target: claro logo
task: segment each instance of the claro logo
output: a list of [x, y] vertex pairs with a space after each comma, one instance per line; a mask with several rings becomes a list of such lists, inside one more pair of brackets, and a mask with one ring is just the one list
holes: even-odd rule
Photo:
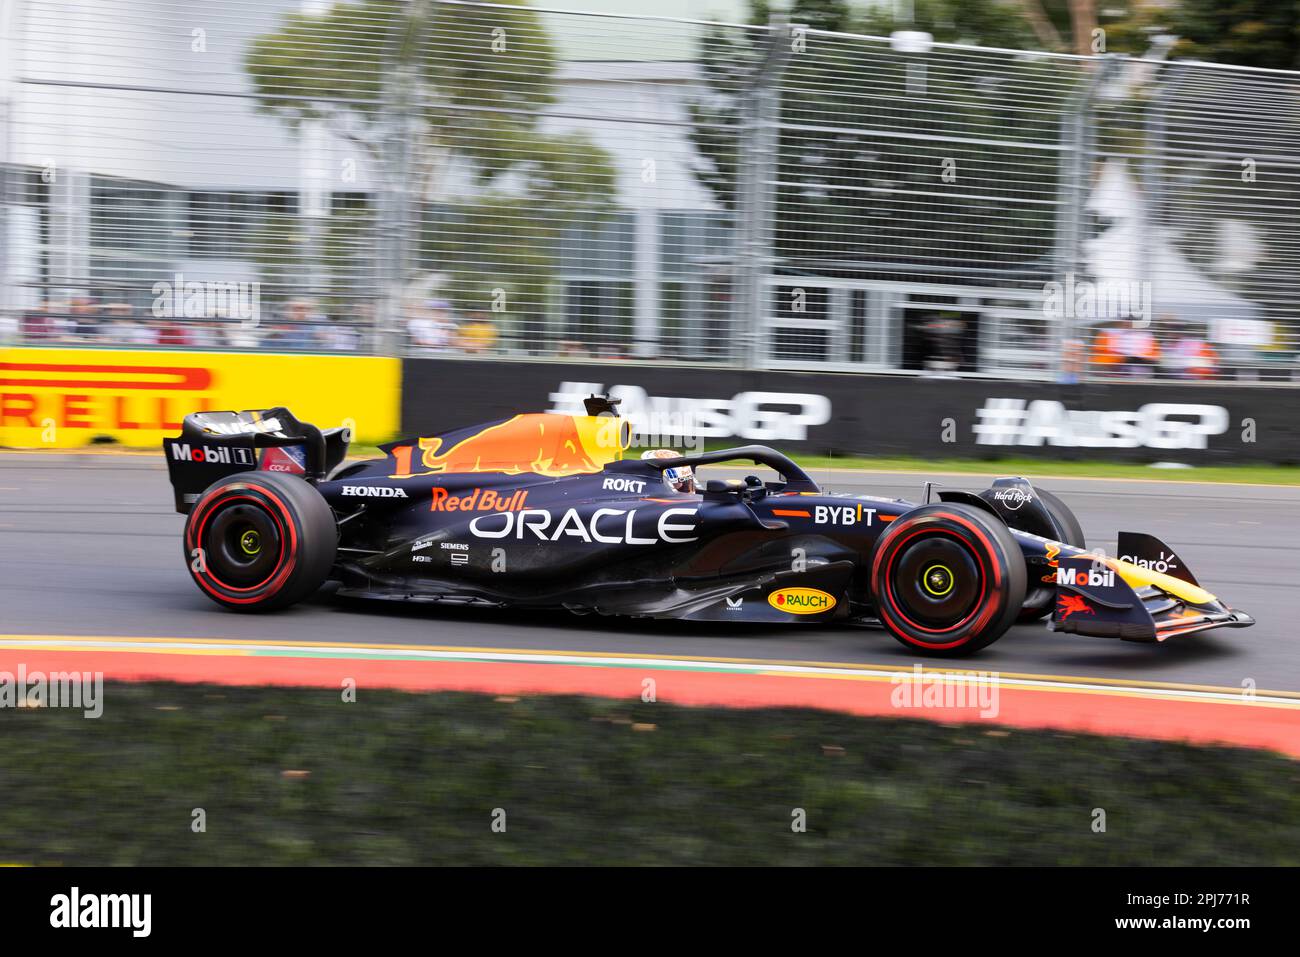
[[48, 419], [61, 429], [116, 431], [180, 429], [183, 415], [212, 408], [213, 372], [201, 366], [149, 366], [102, 364], [72, 364], [29, 362], [0, 362], [0, 427], [42, 428]]

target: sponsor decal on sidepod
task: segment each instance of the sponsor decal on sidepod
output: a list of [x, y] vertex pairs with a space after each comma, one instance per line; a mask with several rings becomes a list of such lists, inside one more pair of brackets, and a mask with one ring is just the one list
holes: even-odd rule
[[[635, 545], [665, 543], [685, 543], [697, 540], [697, 536], [683, 534], [695, 531], [694, 518], [698, 510], [694, 507], [667, 508], [659, 513], [656, 528], [657, 537], [637, 537], [632, 528], [638, 509], [599, 508], [585, 519], [576, 509], [570, 508], [557, 521], [551, 512], [541, 509], [526, 509], [516, 512], [501, 512], [475, 518], [470, 524], [470, 531], [475, 537], [494, 539], [506, 538], [512, 534], [522, 540], [527, 529], [540, 540], [558, 541], [563, 536], [577, 537], [586, 542]], [[484, 527], [483, 522], [504, 519], [501, 528]], [[689, 523], [673, 520], [679, 516], [691, 518]]]
[[768, 596], [768, 603], [777, 610], [799, 615], [820, 613], [832, 609], [836, 603], [835, 597], [817, 589], [802, 587], [781, 588]]
[[814, 506], [814, 522], [819, 525], [826, 524], [834, 524], [850, 526], [863, 521], [865, 515], [865, 525], [872, 526], [876, 512], [876, 508], [864, 508], [861, 504], [844, 506]]
[[515, 490], [504, 493], [491, 489], [476, 488], [466, 495], [452, 496], [447, 489], [439, 487], [432, 490], [430, 507], [432, 511], [465, 511], [498, 512], [517, 511], [523, 509], [528, 495], [528, 490]]

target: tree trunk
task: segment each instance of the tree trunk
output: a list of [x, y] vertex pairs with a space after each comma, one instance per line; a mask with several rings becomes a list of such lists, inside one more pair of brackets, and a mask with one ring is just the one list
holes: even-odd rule
[[1045, 12], [1039, 0], [1019, 0], [1024, 15], [1031, 26], [1040, 45], [1049, 50], [1059, 51], [1064, 47], [1060, 34]]
[[1089, 55], [1095, 52], [1093, 48], [1093, 31], [1097, 29], [1098, 25], [1095, 0], [1070, 0], [1069, 6], [1074, 46], [1074, 52], [1081, 55]]

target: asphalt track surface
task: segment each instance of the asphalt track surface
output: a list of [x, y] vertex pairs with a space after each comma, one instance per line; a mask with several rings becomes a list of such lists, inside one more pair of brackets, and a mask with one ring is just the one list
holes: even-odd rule
[[[1015, 627], [991, 647], [971, 658], [945, 661], [917, 658], [882, 631], [844, 625], [766, 628], [501, 611], [341, 600], [326, 592], [294, 608], [270, 615], [240, 615], [221, 610], [200, 593], [188, 576], [179, 542], [184, 519], [174, 512], [162, 456], [0, 453], [0, 634], [203, 638], [346, 643], [369, 642], [491, 648], [859, 663], [897, 669], [924, 660], [926, 665], [1017, 673], [1201, 684], [1240, 689], [1247, 680], [1260, 690], [1300, 691], [1300, 633], [1296, 584], [1300, 574], [1300, 487], [1043, 478], [1037, 484], [1060, 495], [1078, 516], [1091, 545], [1113, 552], [1118, 529], [1150, 532], [1174, 547], [1208, 590], [1257, 617], [1257, 626], [1198, 634], [1156, 645], [1052, 634], [1041, 625]], [[923, 475], [814, 470], [814, 476], [829, 490], [920, 499]], [[951, 487], [982, 489], [984, 475], [935, 476]]]

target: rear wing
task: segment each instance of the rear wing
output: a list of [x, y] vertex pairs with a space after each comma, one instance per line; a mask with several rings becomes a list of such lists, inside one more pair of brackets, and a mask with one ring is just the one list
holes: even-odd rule
[[196, 412], [184, 417], [180, 437], [163, 439], [163, 447], [178, 513], [187, 514], [203, 491], [217, 480], [241, 471], [266, 470], [300, 475], [309, 482], [320, 482], [344, 460], [351, 440], [351, 430], [345, 427], [325, 430], [297, 419], [286, 407], [261, 410]]

